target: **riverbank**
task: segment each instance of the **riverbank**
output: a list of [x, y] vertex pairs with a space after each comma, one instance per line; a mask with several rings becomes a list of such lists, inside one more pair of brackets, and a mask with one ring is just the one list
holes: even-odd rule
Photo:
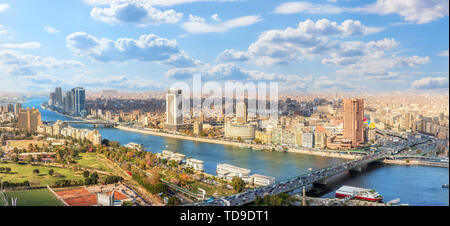
[[[262, 145], [252, 144], [246, 144], [237, 142], [214, 139], [195, 137], [173, 134], [167, 133], [145, 129], [138, 129], [122, 126], [117, 126], [115, 128], [131, 132], [135, 132], [140, 133], [152, 135], [177, 139], [190, 140], [190, 141], [208, 143], [216, 144], [233, 146], [242, 147], [250, 147], [255, 150], [259, 150], [263, 151]], [[289, 149], [285, 152], [304, 154], [326, 157], [338, 158], [347, 159], [354, 159], [359, 157], [359, 155], [346, 154], [338, 153], [330, 151], [331, 152], [325, 151], [315, 151], [300, 149]]]

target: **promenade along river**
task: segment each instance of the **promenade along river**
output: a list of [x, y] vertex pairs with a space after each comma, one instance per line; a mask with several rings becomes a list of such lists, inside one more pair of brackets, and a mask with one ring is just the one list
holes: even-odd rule
[[[205, 172], [216, 175], [216, 164], [221, 163], [226, 163], [250, 169], [252, 174], [255, 173], [272, 176], [278, 181], [307, 173], [308, 168], [319, 169], [348, 160], [301, 154], [259, 151], [236, 147], [168, 138], [109, 128], [98, 128], [104, 139], [119, 141], [122, 145], [132, 142], [144, 145], [146, 150], [157, 153], [167, 150], [175, 151], [184, 154], [188, 157], [199, 159], [205, 161]], [[445, 183], [449, 183], [449, 168], [418, 166], [389, 165], [380, 163], [369, 167], [362, 172], [353, 174], [345, 173], [327, 185], [328, 190], [321, 195], [325, 197], [334, 197], [335, 190], [343, 185], [349, 185], [374, 189], [384, 196], [384, 201], [400, 198], [402, 203], [413, 205], [449, 205], [449, 190], [440, 187]], [[70, 120], [65, 117], [41, 108], [43, 121]], [[38, 107], [47, 99], [41, 98], [35, 98], [23, 103], [23, 107]], [[89, 125], [72, 125], [79, 128], [93, 128]]]

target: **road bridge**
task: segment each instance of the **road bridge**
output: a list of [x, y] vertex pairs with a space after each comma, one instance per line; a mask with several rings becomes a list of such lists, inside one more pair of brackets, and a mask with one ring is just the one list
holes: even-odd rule
[[250, 190], [231, 196], [219, 198], [207, 203], [197, 203], [192, 205], [203, 206], [219, 206], [227, 204], [229, 205], [236, 206], [244, 205], [253, 202], [256, 196], [262, 197], [266, 195], [274, 195], [292, 191], [314, 183], [320, 182], [328, 178], [346, 171], [361, 167], [362, 166], [388, 157], [390, 153], [383, 152], [374, 154], [367, 155], [361, 158], [338, 164], [333, 165], [329, 167], [310, 172], [310, 173], [278, 182], [274, 184]]
[[224, 197], [216, 198], [212, 201], [190, 204], [196, 206], [223, 206], [227, 205], [236, 206], [240, 206], [254, 202], [256, 196], [263, 197], [267, 195], [275, 195], [296, 190], [315, 183], [320, 182], [328, 178], [349, 170], [357, 169], [369, 163], [385, 159], [410, 147], [424, 142], [424, 139], [412, 142], [408, 141], [401, 144], [394, 145], [387, 149], [378, 149], [375, 153], [369, 154], [357, 159], [342, 163], [333, 165], [326, 168], [313, 171], [307, 174], [302, 175], [289, 179], [278, 182], [274, 184], [249, 190], [235, 195]]
[[[81, 120], [80, 120], [76, 120], [78, 121], [61, 121], [62, 124], [67, 124], [65, 125], [74, 124], [82, 124], [97, 125], [112, 126], [116, 126], [117, 124], [116, 122], [100, 121]], [[55, 122], [50, 122], [44, 121], [44, 123], [53, 123]]]

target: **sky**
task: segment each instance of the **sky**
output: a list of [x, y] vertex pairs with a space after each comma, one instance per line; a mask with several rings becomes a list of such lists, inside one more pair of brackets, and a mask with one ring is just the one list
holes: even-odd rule
[[325, 0], [307, 1], [243, 0], [67, 0], [63, 1], [45, 0], [0, 0], [0, 92], [47, 92], [60, 85], [64, 89], [82, 85], [89, 91], [112, 89], [132, 91], [165, 90], [177, 81], [191, 82], [193, 74], [201, 74], [203, 81], [278, 82], [280, 92], [389, 92], [393, 91], [410, 92], [449, 91], [449, 0]]

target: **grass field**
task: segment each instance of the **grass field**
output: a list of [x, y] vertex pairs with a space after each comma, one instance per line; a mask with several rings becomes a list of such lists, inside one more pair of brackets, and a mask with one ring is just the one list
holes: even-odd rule
[[[11, 198], [17, 198], [17, 206], [62, 206], [62, 203], [47, 189], [36, 189], [34, 190], [28, 190], [18, 191], [6, 192], [5, 194], [9, 203], [11, 203]], [[3, 198], [1, 198], [0, 205], [4, 206], [4, 203]]]
[[106, 159], [100, 155], [98, 155], [95, 153], [80, 153], [79, 155], [79, 159], [76, 160], [77, 163], [82, 167], [91, 168], [107, 172], [113, 172], [113, 170], [108, 167], [104, 162]]
[[28, 148], [28, 147], [30, 143], [34, 145], [38, 145], [39, 147], [43, 147], [46, 142], [44, 141], [26, 140], [11, 140], [7, 142], [7, 144], [8, 146], [13, 147], [24, 148], [24, 149]]
[[[27, 181], [27, 180], [31, 183], [39, 183], [40, 186], [53, 185], [55, 181], [60, 179], [64, 179], [79, 180], [84, 178], [80, 173], [76, 173], [70, 169], [60, 168], [56, 168], [40, 166], [33, 166], [28, 164], [26, 165], [21, 165], [13, 163], [0, 163], [0, 167], [11, 167], [11, 172], [7, 174], [5, 173], [0, 173], [0, 177], [2, 181], [6, 181], [15, 183]], [[53, 169], [56, 172], [64, 176], [64, 177], [60, 178], [53, 176], [48, 175], [49, 169]], [[33, 172], [34, 169], [39, 169], [40, 172], [39, 175], [34, 175]]]

